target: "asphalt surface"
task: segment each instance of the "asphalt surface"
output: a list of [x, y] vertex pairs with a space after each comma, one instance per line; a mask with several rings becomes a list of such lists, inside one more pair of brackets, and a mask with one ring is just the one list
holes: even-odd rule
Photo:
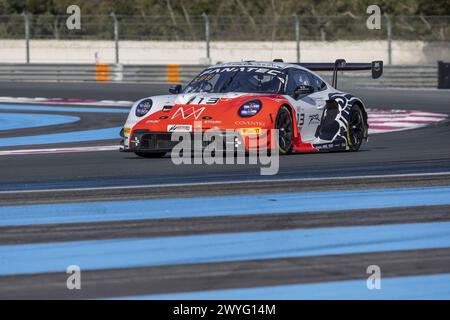
[[[319, 213], [304, 213], [300, 215], [295, 213], [279, 214], [275, 215], [269, 214], [248, 216], [195, 218], [176, 218], [168, 219], [82, 223], [32, 225], [8, 227], [2, 227], [0, 238], [0, 245], [73, 241], [152, 237], [164, 237], [194, 235], [217, 233], [229, 233], [262, 231], [352, 226], [364, 226], [388, 224], [436, 222], [443, 221], [450, 221], [450, 206], [444, 206], [387, 208], [359, 210], [349, 210], [340, 212], [332, 211], [323, 211]], [[422, 213], [427, 210], [426, 216]]]
[[[0, 156], [0, 206], [4, 207], [20, 205], [119, 200], [189, 198], [197, 196], [349, 190], [362, 190], [392, 188], [450, 186], [450, 171], [450, 121], [410, 131], [373, 135], [358, 153], [347, 152], [281, 156], [279, 173], [275, 176], [261, 176], [259, 165], [174, 165], [169, 157], [161, 159], [141, 159], [132, 154], [110, 151], [62, 154], [6, 156]], [[68, 291], [65, 287], [67, 276], [66, 272], [5, 276], [0, 276], [0, 298], [97, 298], [155, 294], [332, 281], [364, 278], [367, 265], [376, 264], [381, 266], [384, 277], [450, 273], [450, 249], [440, 248], [294, 258], [212, 263], [203, 263], [85, 271], [83, 275], [83, 291]], [[328, 211], [298, 214], [295, 210], [289, 213], [277, 214], [224, 216], [203, 218], [187, 218], [14, 226], [0, 226], [0, 245], [16, 245], [62, 243], [73, 241], [156, 237], [161, 239], [182, 236], [282, 230], [448, 222], [450, 218], [450, 205], [423, 206], [354, 210]], [[0, 83], [0, 96], [136, 100], [142, 97], [166, 92], [167, 85], [149, 85], [42, 83]], [[386, 90], [356, 89], [351, 92], [361, 97], [370, 108], [417, 110], [450, 114], [450, 92], [433, 90]], [[77, 114], [81, 119], [77, 127], [54, 126], [0, 133], [0, 137], [10, 137], [47, 132], [61, 132], [66, 130], [102, 128], [123, 125], [126, 114], [94, 114]], [[109, 145], [119, 140], [95, 141], [82, 145]], [[73, 143], [60, 146], [80, 145]]]
[[89, 201], [109, 201], [117, 199], [160, 199], [189, 198], [201, 196], [213, 196], [243, 194], [252, 195], [264, 193], [313, 192], [328, 191], [393, 188], [420, 187], [445, 186], [450, 185], [450, 173], [444, 174], [438, 172], [425, 175], [410, 174], [395, 176], [395, 175], [376, 177], [365, 176], [359, 177], [345, 178], [341, 177], [337, 178], [332, 177], [326, 178], [310, 178], [295, 180], [289, 178], [277, 180], [273, 179], [259, 180], [249, 188], [249, 184], [244, 181], [201, 183], [197, 184], [165, 184], [161, 185], [149, 184], [137, 185], [96, 187], [92, 188], [83, 186], [76, 188], [31, 189], [29, 184], [24, 184], [22, 190], [8, 190], [0, 192], [0, 205], [23, 205], [53, 203], [65, 203]]
[[[3, 170], [0, 189], [11, 188], [21, 188], [26, 181], [28, 187], [42, 188], [47, 187], [99, 186], [173, 182], [226, 181], [260, 178], [260, 167], [256, 165], [189, 165], [175, 166], [168, 155], [163, 159], [141, 159], [132, 154], [110, 151], [92, 153], [37, 155], [27, 155], [19, 157], [3, 157], [1, 163], [2, 168], [14, 166], [22, 168], [19, 175], [13, 170]], [[438, 124], [411, 131], [373, 135], [358, 153], [340, 153], [293, 155], [280, 158], [280, 168], [277, 177], [318, 177], [373, 174], [447, 171], [450, 167], [450, 145], [447, 138], [450, 133], [449, 120]], [[144, 96], [164, 93], [167, 86], [134, 85], [102, 84], [98, 85], [86, 84], [54, 84], [16, 83], [13, 90], [22, 89], [21, 96], [59, 96], [77, 98], [112, 99], [133, 100]], [[450, 113], [450, 92], [433, 90], [424, 91], [402, 90], [381, 90], [359, 89], [352, 92], [362, 97], [369, 108], [394, 108], [445, 113]], [[90, 121], [93, 128], [115, 125], [122, 126], [127, 114], [97, 114], [97, 121]], [[13, 95], [17, 91], [11, 91], [11, 84], [0, 82], [0, 95]], [[104, 144], [118, 143], [118, 140], [104, 142]], [[64, 144], [58, 146], [68, 146]]]
[[273, 286], [287, 284], [302, 284], [329, 281], [359, 279], [367, 277], [365, 271], [368, 265], [379, 265], [383, 272], [384, 277], [408, 276], [419, 274], [431, 274], [448, 273], [450, 268], [450, 249], [441, 249], [405, 251], [381, 253], [357, 254], [301, 258], [275, 259], [259, 261], [215, 263], [139, 268], [115, 270], [87, 271], [83, 273], [83, 290], [66, 290], [67, 273], [53, 273], [32, 275], [0, 277], [0, 298], [30, 299], [86, 299], [120, 297], [179, 292], [202, 291], [243, 287]]

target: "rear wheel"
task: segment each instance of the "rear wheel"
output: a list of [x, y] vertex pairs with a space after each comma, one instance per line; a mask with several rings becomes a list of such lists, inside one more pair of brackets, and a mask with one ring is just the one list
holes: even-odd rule
[[360, 149], [362, 142], [364, 138], [365, 127], [364, 118], [361, 110], [358, 105], [354, 105], [350, 112], [349, 122], [347, 130], [347, 140], [350, 151], [357, 151]]
[[290, 110], [287, 107], [283, 106], [279, 110], [276, 118], [275, 129], [279, 129], [279, 134], [278, 145], [280, 154], [287, 154], [291, 152], [293, 147], [293, 141], [294, 133], [293, 122]]
[[155, 152], [151, 153], [143, 152], [135, 152], [136, 155], [140, 157], [147, 158], [159, 158], [163, 157], [166, 153], [167, 152]]

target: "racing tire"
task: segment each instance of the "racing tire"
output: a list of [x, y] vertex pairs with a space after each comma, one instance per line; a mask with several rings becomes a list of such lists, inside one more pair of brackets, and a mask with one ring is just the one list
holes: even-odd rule
[[279, 130], [278, 146], [279, 152], [282, 155], [288, 154], [292, 152], [293, 144], [294, 133], [294, 129], [293, 120], [289, 108], [283, 105], [279, 110], [276, 117], [275, 125], [275, 129]]
[[362, 142], [364, 138], [365, 128], [365, 124], [363, 114], [361, 109], [358, 105], [354, 105], [350, 111], [349, 120], [347, 130], [347, 140], [349, 151], [357, 151], [360, 149]]
[[161, 158], [167, 153], [165, 152], [154, 152], [150, 153], [146, 152], [135, 152], [136, 155], [143, 158]]

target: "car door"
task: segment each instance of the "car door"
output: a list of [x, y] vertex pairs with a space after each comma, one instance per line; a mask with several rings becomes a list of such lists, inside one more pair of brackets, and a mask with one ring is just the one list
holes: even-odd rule
[[[293, 68], [288, 71], [288, 78], [287, 93], [290, 97], [291, 102], [295, 109], [297, 114], [297, 122], [301, 136], [303, 141], [311, 141], [315, 139], [316, 130], [320, 124], [324, 108], [326, 103], [326, 98], [322, 91], [326, 90], [326, 83], [321, 84], [318, 80], [322, 81], [306, 70], [295, 68]], [[302, 96], [298, 99], [294, 99], [293, 95], [296, 88], [301, 85], [305, 85], [314, 87], [314, 92], [308, 95]]]

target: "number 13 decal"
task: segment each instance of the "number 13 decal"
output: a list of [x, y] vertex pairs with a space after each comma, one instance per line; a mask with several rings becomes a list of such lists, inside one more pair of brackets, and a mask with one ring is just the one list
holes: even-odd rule
[[298, 126], [303, 126], [304, 124], [305, 114], [301, 113], [303, 114], [298, 114], [298, 116], [297, 123], [298, 121]]

